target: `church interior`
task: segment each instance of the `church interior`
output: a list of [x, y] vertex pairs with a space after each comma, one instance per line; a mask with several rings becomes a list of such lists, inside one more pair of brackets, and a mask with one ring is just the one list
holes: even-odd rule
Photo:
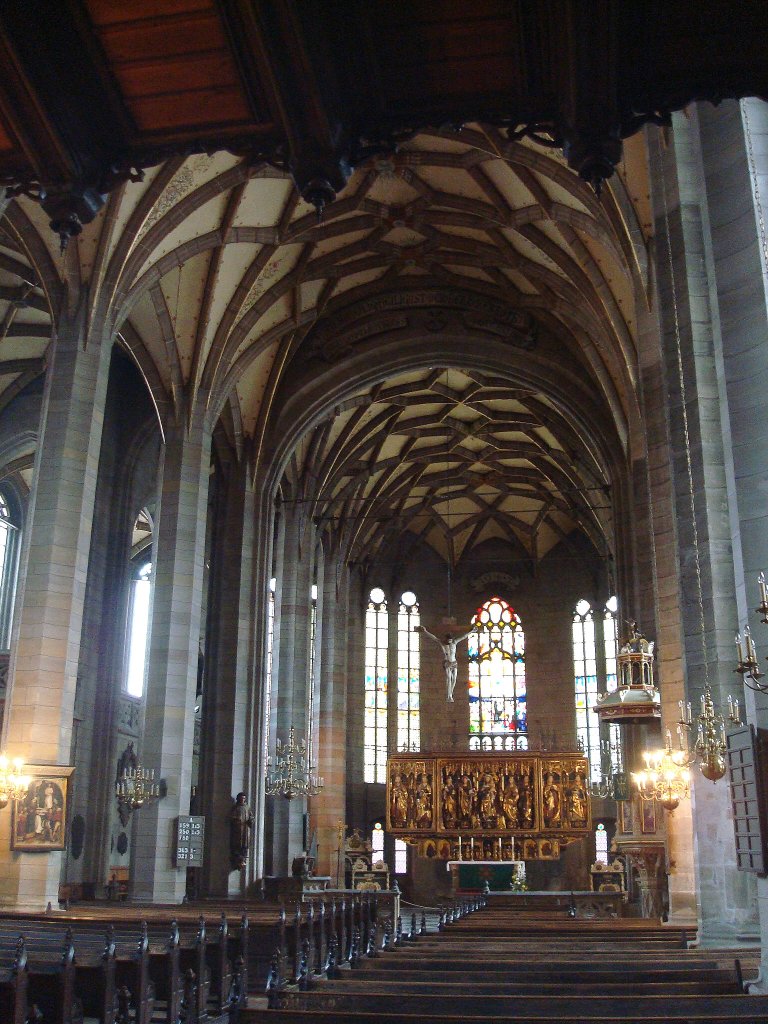
[[[402, 997], [422, 1020], [512, 1019], [491, 972], [506, 961], [535, 974], [552, 955], [561, 959], [561, 985], [591, 957], [608, 967], [616, 943], [657, 972], [683, 948], [700, 977], [667, 997], [688, 1013], [698, 983], [697, 1019], [768, 1020], [768, 685], [760, 680], [768, 645], [768, 426], [761, 426], [768, 378], [768, 7], [758, 2], [669, 3], [377, 0], [85, 0], [0, 4], [0, 1004], [26, 1024], [26, 998], [48, 1024], [43, 978], [67, 922], [78, 971], [94, 970], [105, 926], [115, 928], [109, 986], [72, 974], [87, 1019], [109, 1024], [329, 1019], [398, 1021], [381, 966], [346, 975], [363, 957], [433, 958], [438, 974], [492, 940], [483, 1013], [424, 978]], [[606, 973], [602, 995], [624, 1019], [678, 1020], [672, 1009], [625, 1008]], [[542, 1000], [556, 982], [544, 974], [517, 998]], [[171, 928], [172, 971], [150, 977]], [[586, 996], [580, 1021], [604, 1016]]]

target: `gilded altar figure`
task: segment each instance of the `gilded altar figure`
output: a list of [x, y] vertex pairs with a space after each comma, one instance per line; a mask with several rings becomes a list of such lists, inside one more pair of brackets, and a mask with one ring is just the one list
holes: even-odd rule
[[490, 772], [485, 772], [482, 777], [479, 788], [479, 814], [482, 827], [486, 829], [496, 829], [498, 817], [496, 781]]
[[402, 828], [406, 827], [408, 820], [408, 791], [403, 782], [402, 776], [400, 772], [396, 772], [393, 778], [390, 794], [390, 822], [392, 827], [397, 828]]
[[548, 828], [559, 827], [561, 823], [561, 791], [553, 773], [551, 771], [546, 774], [543, 792], [543, 818], [544, 828]]
[[503, 782], [500, 799], [502, 816], [504, 820], [505, 827], [509, 829], [514, 829], [518, 827], [518, 802], [520, 798], [520, 793], [515, 776], [511, 770]]
[[419, 774], [415, 796], [415, 823], [417, 828], [429, 828], [432, 823], [432, 788], [430, 782], [426, 773], [422, 772]]
[[475, 796], [475, 792], [470, 775], [465, 771], [462, 775], [459, 785], [458, 792], [458, 801], [459, 825], [464, 828], [470, 828], [472, 825], [472, 820]]
[[587, 809], [587, 795], [585, 779], [581, 771], [577, 771], [575, 775], [575, 780], [569, 791], [568, 797], [569, 809], [569, 816], [572, 822], [585, 822], [588, 816]]
[[521, 828], [532, 828], [534, 823], [534, 796], [532, 778], [530, 772], [524, 772], [522, 776], [520, 785], [521, 789], [521, 794], [518, 803], [518, 808], [519, 812], [518, 819]]
[[443, 773], [444, 779], [442, 789], [442, 812], [443, 826], [447, 829], [455, 829], [457, 822], [457, 809], [456, 790], [453, 778], [450, 773], [444, 769]]

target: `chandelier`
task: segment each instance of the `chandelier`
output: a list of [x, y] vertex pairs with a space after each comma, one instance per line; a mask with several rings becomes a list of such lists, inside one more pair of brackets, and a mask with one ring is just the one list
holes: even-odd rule
[[[701, 698], [701, 710], [695, 717], [697, 736], [693, 748], [693, 756], [691, 762], [697, 758], [702, 775], [714, 782], [722, 778], [726, 771], [725, 756], [727, 747], [724, 716], [715, 709], [710, 688], [706, 686]], [[678, 701], [681, 715], [677, 728], [681, 749], [683, 749], [683, 730], [690, 730], [694, 724], [691, 702]], [[740, 716], [739, 701], [728, 695], [728, 721], [735, 725], [741, 725]]]
[[277, 738], [275, 757], [269, 756], [267, 760], [266, 789], [267, 795], [280, 795], [290, 800], [295, 796], [317, 796], [324, 786], [323, 778], [315, 775], [313, 767], [309, 765], [305, 739], [296, 742], [294, 726], [290, 726], [288, 743], [283, 743]]
[[137, 760], [134, 765], [126, 766], [119, 775], [116, 784], [116, 794], [119, 805], [130, 810], [136, 810], [161, 796], [160, 782], [154, 782], [155, 774], [155, 769], [145, 769]]
[[621, 742], [617, 740], [601, 740], [600, 744], [601, 756], [601, 781], [591, 783], [591, 794], [602, 799], [610, 799], [618, 801], [627, 800], [629, 797], [627, 776], [623, 764], [623, 754]]
[[15, 758], [12, 762], [4, 755], [0, 755], [0, 808], [4, 808], [12, 800], [18, 800], [22, 798], [27, 790], [32, 778], [23, 774], [24, 765], [21, 758]]
[[665, 750], [643, 751], [645, 769], [638, 772], [633, 772], [632, 777], [641, 798], [645, 801], [657, 800], [667, 811], [672, 811], [679, 805], [680, 800], [690, 795], [690, 768], [691, 758], [682, 745], [682, 733], [680, 732], [680, 749], [673, 751], [671, 745], [671, 734], [667, 729]]
[[[743, 634], [737, 634], [735, 640], [737, 652], [737, 661], [736, 672], [742, 675], [744, 684], [755, 692], [768, 693], [768, 685], [759, 681], [766, 674], [759, 670], [754, 641], [748, 624], [744, 629]], [[761, 623], [768, 624], [768, 589], [763, 571], [758, 575], [758, 582], [760, 589], [760, 604], [755, 610], [761, 617]]]

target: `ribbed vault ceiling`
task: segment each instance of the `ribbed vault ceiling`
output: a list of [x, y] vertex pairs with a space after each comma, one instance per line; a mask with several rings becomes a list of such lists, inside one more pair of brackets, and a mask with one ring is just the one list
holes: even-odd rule
[[[358, 169], [320, 224], [284, 174], [265, 166], [253, 168], [227, 153], [170, 161], [110, 197], [105, 209], [60, 258], [40, 207], [24, 199], [11, 202], [0, 228], [0, 406], [41, 370], [61, 291], [87, 284], [91, 323], [107, 322], [136, 359], [163, 417], [188, 415], [194, 403], [203, 403], [213, 422], [221, 417], [234, 448], [244, 457], [258, 459], [275, 395], [303, 338], [339, 306], [392, 287], [423, 283], [474, 290], [526, 312], [581, 365], [612, 418], [619, 443], [627, 450], [637, 415], [634, 391], [637, 296], [647, 291], [645, 245], [650, 232], [643, 141], [629, 140], [624, 164], [599, 201], [555, 153], [528, 142], [509, 142], [502, 131], [475, 125], [458, 132], [424, 132], [402, 146], [391, 159], [376, 159]], [[489, 535], [507, 537], [538, 558], [578, 523], [591, 532], [602, 515], [583, 508], [606, 482], [586, 459], [575, 470], [572, 456], [578, 445], [539, 394], [473, 373], [436, 367], [434, 371], [393, 379], [342, 411], [311, 441], [316, 513], [329, 523], [343, 519], [357, 549], [370, 543], [372, 521], [381, 529], [381, 510], [389, 504], [391, 529], [406, 528], [452, 558]]]
[[476, 371], [438, 368], [399, 376], [356, 397], [310, 432], [298, 447], [288, 476], [297, 482], [289, 493], [308, 508], [321, 528], [331, 527], [351, 561], [372, 560], [407, 531], [411, 545], [425, 539], [449, 564], [456, 565], [466, 550], [495, 537], [510, 543], [518, 554], [535, 562], [579, 525], [598, 544], [599, 524], [606, 526], [609, 506], [599, 465], [583, 457], [579, 441], [541, 394], [511, 386], [509, 380]]

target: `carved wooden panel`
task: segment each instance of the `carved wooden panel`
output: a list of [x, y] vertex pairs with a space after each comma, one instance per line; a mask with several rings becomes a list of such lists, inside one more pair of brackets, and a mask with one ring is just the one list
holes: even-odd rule
[[447, 856], [455, 856], [454, 845], [462, 851], [485, 856], [485, 842], [493, 856], [506, 850], [510, 836], [518, 840], [517, 849], [526, 850], [529, 858], [559, 856], [560, 846], [592, 829], [587, 760], [579, 753], [532, 752], [503, 753], [448, 755], [398, 754], [389, 758], [387, 772], [387, 830], [418, 844], [421, 849], [429, 839], [439, 857], [442, 837], [450, 840]]
[[765, 772], [768, 767], [768, 730], [756, 729], [750, 724], [727, 734], [727, 756], [738, 869], [763, 875], [767, 872], [766, 843], [768, 819], [766, 812]]

